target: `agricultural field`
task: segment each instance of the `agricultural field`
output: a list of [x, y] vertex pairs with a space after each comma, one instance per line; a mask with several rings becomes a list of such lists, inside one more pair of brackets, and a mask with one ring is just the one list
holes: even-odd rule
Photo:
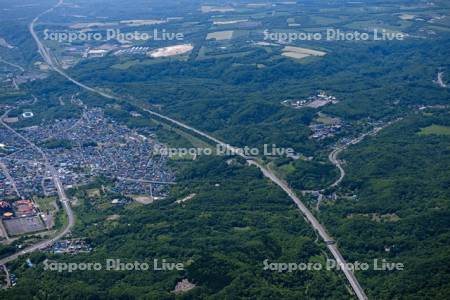
[[305, 48], [299, 47], [287, 46], [283, 48], [283, 50], [282, 55], [288, 57], [296, 59], [301, 59], [312, 56], [321, 57], [326, 55], [327, 53], [326, 52]]
[[233, 36], [233, 31], [221, 31], [217, 32], [213, 32], [209, 33], [208, 34], [206, 38], [208, 40], [219, 40], [217, 41], [226, 40], [230, 40]]

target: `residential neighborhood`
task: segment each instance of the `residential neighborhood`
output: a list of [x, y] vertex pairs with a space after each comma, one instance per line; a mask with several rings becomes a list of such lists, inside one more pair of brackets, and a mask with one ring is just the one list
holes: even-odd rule
[[[174, 174], [166, 167], [167, 157], [163, 155], [156, 155], [154, 149], [159, 144], [154, 138], [154, 133], [146, 129], [137, 132], [107, 117], [101, 108], [85, 109], [80, 118], [58, 120], [24, 128], [19, 131], [26, 139], [40, 145], [49, 161], [54, 167], [64, 187], [68, 189], [87, 184], [95, 178], [102, 176], [113, 180], [111, 192], [138, 199], [145, 197], [149, 198], [150, 203], [167, 195], [169, 185], [174, 183]], [[0, 131], [1, 148], [0, 161], [0, 208], [2, 224], [1, 228], [3, 238], [50, 229], [53, 225], [53, 208], [44, 212], [39, 209], [39, 203], [35, 202], [36, 197], [51, 197], [57, 195], [57, 190], [52, 179], [52, 175], [39, 151], [29, 145], [23, 140], [13, 137], [7, 128], [3, 127]], [[23, 114], [20, 118], [32, 118], [34, 113], [30, 111]], [[115, 203], [127, 203], [119, 200]], [[3, 120], [8, 119], [7, 114]]]

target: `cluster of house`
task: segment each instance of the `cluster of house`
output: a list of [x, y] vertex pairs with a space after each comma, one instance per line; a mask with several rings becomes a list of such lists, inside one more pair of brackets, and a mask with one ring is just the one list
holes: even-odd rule
[[[49, 147], [44, 150], [49, 158], [51, 164], [54, 165], [63, 184], [67, 188], [90, 182], [91, 178], [99, 175], [116, 178], [113, 191], [125, 195], [136, 195], [149, 194], [157, 197], [165, 196], [167, 191], [165, 182], [170, 182], [174, 181], [174, 175], [167, 167], [167, 156], [154, 156], [154, 148], [157, 143], [153, 138], [154, 132], [142, 128], [139, 133], [105, 116], [103, 110], [99, 109], [85, 110], [81, 119], [73, 119], [61, 120], [38, 126], [27, 127], [22, 134], [35, 143], [46, 141], [63, 141], [70, 146]], [[52, 196], [56, 194], [56, 189], [49, 173], [42, 161], [40, 154], [33, 149], [22, 143], [18, 144], [16, 140], [12, 140], [7, 131], [0, 129], [0, 139], [5, 141], [5, 147], [14, 147], [4, 154], [10, 154], [3, 162], [6, 173], [0, 171], [0, 195], [24, 198], [29, 198], [34, 195]]]
[[326, 138], [335, 136], [342, 129], [343, 125], [341, 124], [312, 124], [308, 127], [311, 129], [312, 133], [310, 137], [314, 139], [321, 140]]
[[44, 249], [43, 250], [50, 253], [57, 254], [70, 254], [89, 253], [93, 250], [90, 244], [84, 239], [77, 238], [79, 239], [70, 239], [58, 241]]
[[48, 170], [45, 169], [45, 165], [40, 161], [34, 161], [37, 155], [38, 155], [34, 149], [19, 149], [13, 145], [10, 145], [6, 153], [14, 152], [0, 162], [1, 171], [0, 169], [0, 198], [10, 199], [14, 198], [29, 199], [33, 196], [38, 195], [52, 195], [57, 191], [51, 179], [51, 175]]
[[[150, 129], [133, 130], [107, 117], [101, 109], [86, 109], [80, 119], [62, 120], [24, 128], [21, 133], [27, 139], [37, 144], [44, 141], [43, 150], [54, 167], [65, 188], [90, 182], [95, 176], [104, 176], [114, 179], [113, 191], [124, 195], [150, 196], [152, 200], [166, 196], [168, 191], [167, 185], [174, 182], [174, 174], [167, 167], [167, 156], [154, 155], [154, 147], [159, 143], [153, 138], [154, 134]], [[0, 128], [0, 220], [4, 226], [0, 235], [5, 237], [46, 230], [53, 226], [52, 216], [41, 212], [32, 200], [27, 200], [37, 195], [52, 196], [57, 192], [49, 170], [45, 166], [40, 153], [21, 139], [17, 139], [4, 128]], [[73, 244], [69, 243], [66, 250], [64, 244], [58, 244], [55, 251], [69, 251], [79, 246], [83, 249], [83, 241]], [[132, 200], [125, 197], [121, 199], [114, 199], [111, 204], [124, 205]], [[32, 111], [22, 117], [32, 117]]]
[[17, 279], [15, 274], [9, 272], [5, 265], [0, 265], [0, 289], [3, 289], [11, 287], [16, 286], [17, 282]]

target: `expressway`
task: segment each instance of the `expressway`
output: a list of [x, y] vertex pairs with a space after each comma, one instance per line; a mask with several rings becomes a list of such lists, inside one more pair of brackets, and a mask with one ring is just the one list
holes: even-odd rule
[[341, 268], [356, 295], [357, 295], [358, 299], [368, 299], [363, 289], [356, 278], [353, 272], [348, 268], [345, 260], [338, 249], [334, 240], [327, 232], [325, 228], [315, 217], [311, 212], [301, 201], [292, 190], [291, 188], [272, 172], [254, 160], [249, 160], [248, 163], [257, 167], [261, 170], [264, 175], [286, 192], [306, 218], [307, 220], [322, 239], [326, 243], [327, 247], [332, 254], [336, 262]]
[[110, 99], [116, 99], [112, 96], [90, 87], [73, 79], [57, 66], [57, 64], [53, 59], [48, 50], [43, 44], [36, 33], [34, 27], [39, 18], [46, 14], [50, 13], [56, 8], [60, 6], [64, 3], [64, 0], [59, 0], [59, 2], [54, 6], [43, 12], [34, 18], [29, 25], [29, 30], [38, 48], [38, 50], [41, 56], [51, 69], [58, 73], [65, 78], [80, 87], [84, 89]]
[[[213, 137], [210, 135], [169, 117], [163, 115], [149, 110], [145, 110], [149, 113], [199, 135], [212, 141], [236, 154], [246, 159], [247, 163], [260, 169], [263, 174], [282, 189], [294, 202], [310, 224], [326, 244], [335, 259], [337, 264], [341, 266], [341, 269], [349, 282], [358, 299], [368, 299], [363, 289], [356, 278], [354, 274], [347, 266], [347, 264], [336, 245], [335, 241], [330, 237], [325, 228], [315, 217], [311, 212], [300, 200], [289, 186], [285, 183], [271, 171], [253, 159], [242, 154], [239, 149], [223, 142], [218, 139]], [[337, 181], [336, 186], [344, 178], [345, 172], [336, 157], [346, 147], [342, 147], [339, 151], [336, 151], [335, 158], [337, 165], [342, 171], [340, 180]], [[356, 143], [363, 139], [367, 134], [352, 141], [351, 143]]]
[[[210, 135], [181, 122], [151, 110], [145, 109], [148, 113], [166, 121], [205, 138], [225, 148], [231, 152], [244, 158], [251, 165], [258, 167], [267, 178], [284, 190], [295, 203], [311, 225], [318, 233], [329, 249], [337, 263], [342, 266], [342, 270], [358, 299], [363, 300], [367, 299], [365, 292], [357, 280], [354, 274], [350, 269], [346, 267], [346, 263], [338, 249], [334, 240], [329, 235], [325, 229], [308, 209], [288, 186], [272, 172], [254, 160], [241, 153], [239, 149], [223, 142], [215, 138]], [[63, 4], [63, 0], [59, 0], [59, 2], [53, 7], [37, 16], [30, 24], [29, 29], [38, 47], [39, 52], [50, 68], [71, 82], [86, 90], [107, 98], [121, 100], [117, 97], [88, 86], [72, 78], [55, 64], [50, 54], [40, 40], [34, 29], [34, 26], [41, 16], [50, 12], [55, 8]]]
[[28, 139], [3, 122], [3, 117], [9, 112], [6, 112], [0, 119], [0, 124], [7, 128], [10, 131], [19, 138], [23, 140], [38, 152], [40, 153], [44, 160], [46, 167], [50, 172], [52, 176], [53, 181], [57, 190], [60, 201], [67, 215], [67, 223], [63, 229], [59, 233], [53, 237], [28, 247], [23, 250], [12, 255], [6, 257], [0, 260], [0, 265], [5, 265], [5, 264], [18, 258], [19, 256], [30, 253], [43, 248], [47, 246], [52, 244], [63, 237], [71, 230], [75, 223], [75, 218], [72, 210], [70, 206], [69, 200], [66, 195], [63, 185], [59, 178], [56, 170], [53, 165], [51, 165], [44, 151]]

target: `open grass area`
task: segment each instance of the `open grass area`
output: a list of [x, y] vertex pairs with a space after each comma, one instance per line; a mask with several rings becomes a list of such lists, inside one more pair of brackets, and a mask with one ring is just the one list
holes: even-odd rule
[[250, 54], [253, 52], [251, 50], [247, 51], [231, 51], [226, 53], [218, 54], [210, 54], [209, 50], [210, 51], [214, 51], [215, 50], [203, 46], [199, 51], [198, 55], [196, 59], [199, 60], [209, 59], [211, 58], [220, 59], [232, 57], [236, 58], [240, 58]]
[[205, 38], [208, 40], [213, 40], [211, 39], [220, 40], [228, 40], [232, 38], [233, 36], [233, 31], [217, 31], [219, 32], [214, 32], [208, 33], [207, 37]]
[[41, 211], [45, 212], [46, 211], [52, 211], [56, 209], [55, 204], [56, 206], [57, 197], [54, 196], [52, 197], [37, 198], [36, 200], [36, 204], [37, 203]]
[[90, 189], [88, 190], [87, 191], [88, 197], [92, 198], [95, 197], [100, 197], [101, 195], [100, 190], [98, 189]]
[[316, 122], [328, 125], [331, 125], [336, 124], [340, 122], [340, 119], [338, 118], [334, 118], [325, 114], [321, 113], [319, 113], [317, 118], [315, 120]]
[[433, 125], [423, 128], [422, 128], [418, 134], [421, 135], [450, 135], [450, 127], [446, 126], [437, 125], [433, 124]]
[[[126, 70], [130, 68], [138, 65], [149, 66], [161, 63], [166, 61], [170, 58], [163, 58], [159, 59], [138, 59], [130, 60], [115, 64], [111, 66], [111, 68], [121, 70]], [[174, 59], [181, 60], [185, 57], [183, 56], [179, 56], [175, 57], [172, 57], [169, 59], [176, 60]]]
[[367, 21], [360, 21], [352, 22], [346, 25], [346, 27], [347, 27], [354, 30], [363, 30], [371, 32], [376, 28], [379, 32], [383, 29], [387, 31], [388, 32], [399, 32], [399, 31], [408, 29], [413, 23], [413, 22], [405, 20], [399, 20], [396, 24], [392, 24], [388, 22], [385, 20], [369, 20]]
[[125, 70], [133, 66], [139, 64], [140, 64], [144, 63], [139, 60], [130, 60], [125, 62], [112, 65], [111, 68], [115, 69], [124, 70]]
[[311, 56], [322, 56], [326, 55], [326, 52], [309, 49], [300, 47], [286, 46], [283, 50], [283, 51], [282, 55], [288, 57], [292, 58], [299, 59], [305, 58]]

